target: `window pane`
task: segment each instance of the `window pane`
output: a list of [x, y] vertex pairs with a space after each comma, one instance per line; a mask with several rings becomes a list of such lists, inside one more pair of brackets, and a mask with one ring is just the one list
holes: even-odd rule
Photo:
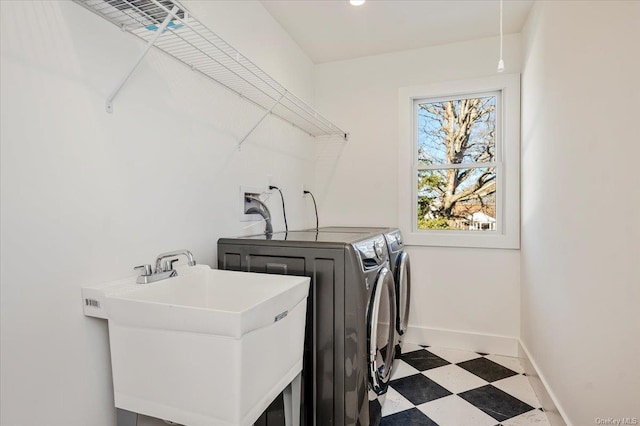
[[495, 168], [484, 168], [422, 170], [418, 171], [418, 225], [418, 229], [472, 230], [491, 231], [496, 230], [496, 204], [495, 200], [496, 182]]
[[435, 102], [419, 102], [417, 114], [418, 156], [418, 162], [419, 166], [438, 164], [457, 164], [479, 162], [493, 162], [495, 157], [496, 101], [496, 96], [488, 96]]

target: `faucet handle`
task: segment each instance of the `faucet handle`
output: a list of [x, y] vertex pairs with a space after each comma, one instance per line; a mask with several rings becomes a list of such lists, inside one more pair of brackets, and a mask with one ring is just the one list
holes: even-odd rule
[[163, 262], [163, 272], [174, 270], [173, 264], [179, 260], [178, 258], [173, 258], [175, 259], [168, 259]]
[[143, 271], [141, 275], [142, 276], [148, 276], [152, 275], [152, 268], [150, 264], [146, 264], [142, 265], [134, 267], [134, 270], [141, 270]]

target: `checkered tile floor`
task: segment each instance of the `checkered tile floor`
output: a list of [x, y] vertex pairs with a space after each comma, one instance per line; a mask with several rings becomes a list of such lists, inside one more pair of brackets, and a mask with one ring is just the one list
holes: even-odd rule
[[406, 343], [403, 348], [403, 354], [392, 376], [382, 411], [383, 416], [380, 426], [498, 426], [550, 426], [517, 358], [440, 348], [419, 346]]

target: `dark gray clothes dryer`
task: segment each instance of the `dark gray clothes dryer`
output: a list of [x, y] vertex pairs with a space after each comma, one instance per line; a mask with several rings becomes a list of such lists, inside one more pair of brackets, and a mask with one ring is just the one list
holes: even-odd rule
[[411, 287], [410, 264], [410, 258], [404, 247], [401, 231], [396, 229], [391, 232], [387, 232], [384, 234], [389, 252], [389, 260], [395, 283], [396, 289], [396, 311], [397, 315], [396, 322], [396, 360], [399, 359], [402, 352], [402, 344], [407, 331], [410, 308], [410, 293]]
[[[394, 356], [396, 308], [394, 283], [384, 236], [380, 234], [362, 233], [317, 232], [313, 230], [238, 238], [222, 238], [218, 240], [218, 268], [223, 269], [267, 273], [302, 275], [312, 277], [308, 303], [303, 372], [303, 424], [321, 426], [377, 426], [381, 418], [381, 401], [386, 393]], [[270, 426], [284, 423], [272, 413], [266, 413], [257, 424]]]

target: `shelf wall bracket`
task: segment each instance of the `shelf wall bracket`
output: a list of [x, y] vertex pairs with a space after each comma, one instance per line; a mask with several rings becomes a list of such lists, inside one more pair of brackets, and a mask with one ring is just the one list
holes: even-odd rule
[[106, 110], [109, 114], [113, 112], [113, 101], [125, 84], [139, 65], [160, 36], [163, 34], [168, 25], [178, 13], [179, 9], [178, 5], [174, 5], [170, 12], [167, 15], [162, 23], [158, 28], [155, 35], [147, 43], [144, 49], [140, 54], [130, 70], [125, 75], [107, 99], [106, 104]]
[[240, 149], [242, 144], [255, 130], [266, 117], [271, 114], [274, 108], [280, 103], [287, 93], [286, 89], [277, 101], [272, 105], [270, 109], [265, 112], [265, 113], [260, 119], [245, 135], [238, 143], [237, 147], [239, 151]]

